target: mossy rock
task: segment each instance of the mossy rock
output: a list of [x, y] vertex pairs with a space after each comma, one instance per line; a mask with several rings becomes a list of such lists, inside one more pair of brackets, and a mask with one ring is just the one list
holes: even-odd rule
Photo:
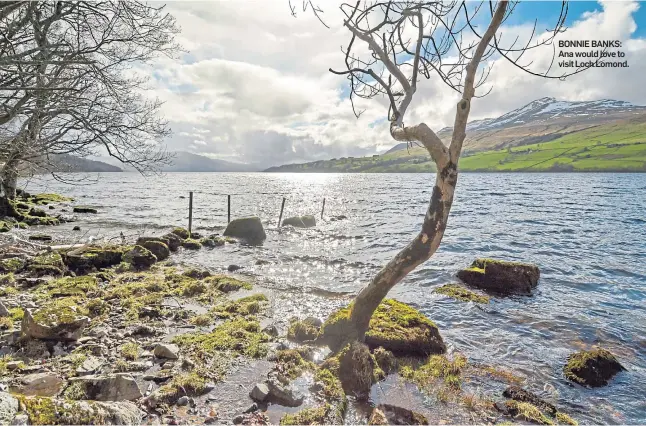
[[318, 318], [310, 317], [300, 320], [296, 318], [291, 319], [287, 334], [288, 339], [298, 342], [312, 341], [316, 339], [320, 331], [322, 323]]
[[24, 335], [37, 339], [67, 341], [75, 341], [80, 337], [84, 328], [89, 324], [88, 311], [87, 309], [78, 304], [78, 299], [73, 297], [54, 299], [37, 310], [33, 313], [29, 310], [25, 310], [21, 325], [21, 330]]
[[183, 240], [190, 238], [190, 234], [188, 230], [185, 228], [181, 227], [177, 227], [170, 232]]
[[168, 233], [159, 238], [168, 245], [169, 249], [173, 252], [177, 251], [182, 244], [183, 239], [181, 238], [177, 235], [173, 233]]
[[345, 393], [356, 397], [361, 400], [368, 398], [371, 386], [376, 381], [374, 372], [376, 364], [367, 345], [355, 341], [343, 348], [336, 357], [339, 363], [338, 375]]
[[546, 415], [537, 407], [531, 403], [512, 400], [508, 400], [502, 403], [496, 403], [495, 406], [501, 412], [515, 419], [537, 424], [548, 425], [553, 425], [554, 423], [552, 419]]
[[167, 259], [170, 255], [170, 250], [166, 242], [157, 240], [138, 238], [136, 245], [143, 247], [151, 252], [156, 257], [157, 261], [161, 261]]
[[60, 297], [77, 296], [85, 298], [97, 296], [98, 289], [96, 277], [90, 276], [78, 276], [76, 277], [66, 277], [51, 281], [46, 286], [48, 294], [53, 297]]
[[338, 417], [336, 414], [336, 408], [332, 405], [328, 403], [321, 406], [304, 409], [292, 414], [286, 414], [280, 419], [279, 424], [282, 425], [318, 425], [341, 424], [342, 422], [331, 420]]
[[208, 248], [212, 248], [224, 246], [226, 242], [227, 241], [223, 238], [215, 236], [211, 236], [209, 237], [201, 238], [199, 241], [201, 245]]
[[556, 407], [550, 403], [542, 399], [535, 394], [519, 387], [514, 385], [515, 386], [510, 386], [503, 392], [503, 396], [516, 401], [529, 403], [537, 407], [542, 411], [553, 417], [556, 415], [557, 411]]
[[7, 273], [16, 273], [21, 271], [25, 266], [27, 262], [23, 259], [16, 257], [8, 258], [0, 260], [0, 271]]
[[387, 350], [382, 347], [378, 347], [373, 351], [373, 355], [377, 364], [385, 374], [388, 374], [396, 369], [397, 365], [397, 360], [393, 353]]
[[252, 285], [250, 283], [231, 277], [223, 275], [214, 275], [208, 277], [204, 279], [205, 282], [211, 284], [215, 289], [224, 293], [228, 293], [236, 291], [243, 289], [248, 290], [252, 289]]
[[[442, 353], [446, 352], [446, 347], [436, 325], [420, 312], [406, 304], [392, 299], [385, 299], [375, 311], [370, 321], [368, 330], [365, 335], [365, 342], [371, 349], [382, 347], [397, 354], [408, 355], [425, 355]], [[337, 350], [347, 339], [347, 330], [351, 327], [350, 322], [351, 305], [332, 314], [324, 324], [321, 330], [321, 338], [333, 350]]]
[[66, 197], [59, 194], [53, 193], [40, 193], [32, 195], [28, 198], [32, 203], [42, 205], [53, 203], [57, 203], [73, 201], [73, 198]]
[[248, 217], [235, 219], [230, 222], [223, 233], [223, 236], [230, 237], [239, 238], [246, 241], [251, 244], [256, 244], [260, 243], [266, 239], [266, 235], [260, 217]]
[[530, 264], [481, 258], [475, 260], [469, 268], [459, 271], [457, 275], [459, 279], [469, 285], [499, 294], [531, 294], [532, 289], [537, 286], [540, 276], [539, 268], [535, 265]]
[[124, 254], [132, 249], [132, 246], [107, 245], [105, 246], [94, 246], [85, 248], [82, 252], [69, 251], [63, 254], [63, 260], [70, 269], [78, 273], [85, 273], [90, 272], [95, 269], [109, 268], [122, 262]]
[[489, 297], [475, 293], [469, 290], [458, 284], [447, 284], [434, 290], [434, 293], [441, 294], [452, 298], [460, 301], [486, 304], [489, 303]]
[[48, 275], [59, 276], [63, 274], [66, 268], [63, 258], [59, 252], [51, 251], [35, 256], [27, 268], [27, 270], [31, 276], [39, 277]]
[[76, 401], [64, 399], [56, 399], [48, 397], [26, 397], [20, 394], [18, 398], [29, 419], [29, 424], [38, 425], [88, 425], [93, 424], [116, 425], [141, 425], [145, 413], [138, 408], [136, 404], [128, 401], [103, 402], [99, 401]]
[[601, 348], [597, 348], [587, 351], [581, 351], [570, 355], [564, 368], [564, 374], [567, 379], [582, 385], [592, 387], [599, 387], [607, 385], [610, 380], [618, 373], [625, 370], [612, 353], [605, 349]]
[[202, 248], [202, 244], [198, 240], [192, 239], [188, 238], [190, 239], [186, 239], [182, 242], [182, 246], [186, 249], [193, 250], [198, 250]]

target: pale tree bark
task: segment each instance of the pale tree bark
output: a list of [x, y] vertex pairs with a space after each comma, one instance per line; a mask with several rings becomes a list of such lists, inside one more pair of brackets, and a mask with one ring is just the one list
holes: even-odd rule
[[[474, 95], [476, 72], [485, 52], [503, 21], [508, 5], [508, 1], [500, 1], [486, 31], [480, 40], [471, 60], [465, 68], [466, 72], [461, 100], [457, 104], [454, 127], [450, 145], [447, 149], [437, 135], [424, 123], [408, 127], [403, 126], [403, 117], [416, 89], [416, 74], [410, 83], [370, 34], [366, 34], [346, 24], [355, 36], [367, 42], [393, 76], [398, 79], [405, 92], [404, 98], [395, 114], [391, 123], [391, 135], [396, 141], [419, 141], [428, 151], [437, 166], [435, 182], [427, 211], [419, 234], [386, 265], [382, 268], [367, 286], [362, 289], [355, 299], [351, 313], [349, 336], [362, 341], [373, 313], [392, 288], [418, 266], [429, 259], [437, 250], [443, 238], [454, 197], [458, 174], [457, 166], [465, 136], [471, 101]], [[415, 75], [423, 41], [421, 17], [419, 12], [419, 35], [413, 69]]]

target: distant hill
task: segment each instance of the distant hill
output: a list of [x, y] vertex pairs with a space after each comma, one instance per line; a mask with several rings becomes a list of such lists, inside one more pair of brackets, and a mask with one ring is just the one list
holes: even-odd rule
[[[586, 102], [557, 101], [553, 98], [542, 98], [497, 118], [472, 121], [468, 125], [463, 155], [459, 165], [461, 171], [646, 171], [646, 108], [621, 101], [606, 100]], [[396, 145], [384, 154], [370, 157], [353, 157], [275, 167], [265, 170], [271, 172], [434, 172], [434, 165], [425, 149], [417, 146], [407, 151], [404, 143]], [[444, 128], [437, 134], [447, 145], [451, 134], [451, 128]]]
[[47, 171], [50, 172], [64, 173], [65, 172], [70, 173], [111, 172], [122, 172], [122, 169], [113, 165], [100, 161], [87, 159], [66, 154], [59, 154], [54, 156], [50, 161], [51, 165], [47, 167]]
[[162, 172], [240, 172], [259, 171], [258, 167], [237, 163], [214, 159], [204, 156], [183, 151], [173, 152], [174, 157], [171, 160], [171, 164], [162, 167]]

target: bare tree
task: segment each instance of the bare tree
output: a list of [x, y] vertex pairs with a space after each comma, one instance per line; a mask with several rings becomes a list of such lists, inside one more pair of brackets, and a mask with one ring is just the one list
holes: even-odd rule
[[164, 12], [163, 7], [155, 7], [137, 1], [127, 2], [109, 0], [100, 2], [26, 1], [5, 2], [0, 7], [0, 160], [4, 163], [0, 172], [4, 194], [10, 198], [14, 195], [17, 175], [31, 171], [52, 169], [60, 154], [83, 156], [104, 153], [132, 166], [143, 173], [153, 171], [156, 165], [167, 160], [169, 156], [160, 148], [159, 141], [171, 132], [166, 121], [159, 117], [160, 101], [145, 98], [146, 83], [149, 77], [137, 72], [136, 67], [160, 55], [171, 55], [179, 50], [173, 39], [178, 30], [173, 17]]
[[[522, 42], [517, 38], [503, 39], [501, 27], [517, 5], [508, 1], [473, 3], [465, 2], [415, 1], [359, 1], [354, 4], [342, 4], [341, 9], [345, 16], [344, 25], [350, 32], [351, 38], [346, 48], [342, 50], [345, 55], [345, 69], [329, 71], [347, 77], [351, 90], [350, 98], [356, 116], [362, 113], [355, 108], [355, 99], [386, 98], [389, 105], [388, 115], [391, 135], [394, 140], [424, 145], [437, 167], [437, 171], [430, 201], [420, 231], [416, 237], [379, 271], [369, 284], [360, 291], [353, 303], [349, 323], [343, 327], [344, 340], [363, 340], [373, 313], [392, 287], [436, 252], [443, 238], [454, 196], [458, 175], [458, 163], [461, 153], [472, 100], [489, 92], [482, 90], [494, 63], [488, 59], [505, 60], [524, 71], [540, 77], [561, 79], [584, 70], [580, 68], [570, 73], [551, 73], [555, 54], [553, 39], [563, 31], [567, 8], [567, 2], [561, 3], [561, 13], [554, 28], [543, 34], [536, 34], [536, 24], [529, 39]], [[404, 125], [404, 119], [422, 78], [437, 78], [462, 96], [457, 105], [450, 143], [447, 147], [426, 123]], [[551, 49], [552, 61], [540, 71], [535, 70], [527, 52], [541, 48]], [[308, 0], [303, 2], [303, 10], [313, 9], [317, 18], [322, 19], [322, 10]], [[475, 21], [487, 23], [482, 31]], [[297, 12], [290, 4], [293, 15]]]

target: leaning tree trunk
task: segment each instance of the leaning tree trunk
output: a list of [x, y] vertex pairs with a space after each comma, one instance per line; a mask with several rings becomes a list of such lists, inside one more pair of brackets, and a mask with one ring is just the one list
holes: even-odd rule
[[[386, 67], [399, 81], [406, 95], [396, 109], [389, 86], [383, 85], [390, 98], [394, 113], [391, 123], [390, 132], [394, 139], [400, 141], [417, 141], [423, 144], [436, 164], [437, 170], [435, 184], [421, 230], [417, 236], [384, 267], [377, 274], [369, 284], [361, 290], [355, 299], [351, 312], [349, 328], [343, 331], [346, 338], [363, 341], [373, 313], [390, 290], [409, 273], [432, 256], [439, 247], [446, 228], [458, 175], [457, 167], [466, 133], [466, 128], [472, 99], [475, 93], [475, 80], [478, 67], [496, 32], [502, 23], [507, 10], [508, 2], [503, 0], [499, 2], [488, 27], [476, 47], [469, 63], [465, 68], [466, 74], [463, 87], [462, 98], [457, 105], [452, 137], [448, 149], [436, 134], [424, 123], [410, 127], [403, 127], [403, 117], [416, 91], [417, 69], [423, 37], [421, 12], [417, 14], [419, 33], [416, 53], [413, 64], [413, 76], [410, 83], [377, 42], [370, 34], [361, 32], [345, 23], [355, 36], [367, 42], [373, 51]], [[383, 84], [383, 80], [373, 74], [374, 78]]]
[[16, 197], [16, 193], [18, 174], [17, 166], [16, 162], [12, 160], [8, 160], [3, 166], [0, 172], [0, 177], [3, 195], [6, 199], [12, 200]]
[[[430, 202], [419, 234], [384, 267], [377, 274], [368, 285], [362, 289], [355, 299], [351, 314], [351, 325], [354, 330], [348, 330], [351, 337], [362, 341], [367, 330], [373, 313], [389, 291], [409, 273], [422, 263], [429, 259], [438, 249], [445, 231], [454, 196], [458, 173], [456, 164], [449, 159], [448, 152], [434, 145], [443, 152], [437, 157], [432, 153], [438, 167]], [[426, 136], [423, 131], [429, 128], [424, 123], [411, 129], [407, 128], [406, 132], [412, 137], [411, 133], [418, 134], [417, 140], [422, 139]], [[421, 140], [428, 148], [431, 144], [426, 140]]]

